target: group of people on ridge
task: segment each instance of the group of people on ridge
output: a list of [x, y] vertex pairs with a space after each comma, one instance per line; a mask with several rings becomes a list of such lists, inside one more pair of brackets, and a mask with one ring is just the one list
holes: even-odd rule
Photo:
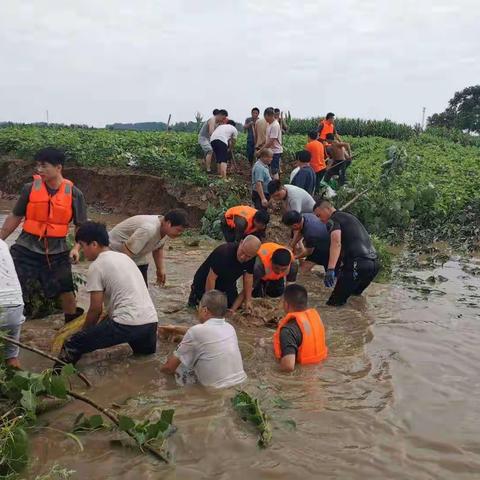
[[[184, 335], [178, 347], [162, 367], [162, 371], [175, 374], [180, 384], [198, 383], [218, 388], [238, 384], [246, 378], [235, 329], [225, 318], [242, 307], [247, 314], [254, 309], [253, 297], [282, 297], [285, 316], [279, 323], [273, 338], [273, 351], [283, 371], [292, 371], [296, 364], [319, 363], [327, 357], [324, 326], [317, 311], [308, 307], [308, 294], [305, 288], [295, 282], [300, 271], [307, 272], [317, 263], [325, 268], [325, 286], [334, 288], [327, 305], [343, 305], [351, 295], [360, 295], [378, 273], [378, 259], [368, 234], [358, 219], [350, 214], [336, 210], [328, 200], [315, 201], [309, 191], [294, 184], [283, 185], [279, 179], [283, 129], [274, 109], [266, 109], [264, 118], [268, 125], [263, 146], [257, 146], [260, 119], [253, 119], [255, 146], [254, 156], [259, 157], [252, 169], [252, 205], [239, 205], [227, 210], [220, 220], [226, 242], [215, 248], [198, 269], [193, 278], [188, 304], [198, 308], [199, 324], [192, 327], [158, 326], [158, 316], [148, 291], [148, 255], [152, 255], [158, 285], [164, 285], [166, 280], [165, 255], [167, 240], [179, 237], [188, 226], [186, 211], [176, 209], [161, 215], [138, 215], [128, 218], [108, 231], [104, 224], [88, 221], [86, 203], [82, 192], [63, 176], [64, 154], [55, 148], [44, 148], [35, 155], [36, 175], [23, 188], [11, 214], [7, 217], [0, 231], [0, 327], [18, 341], [24, 317], [24, 305], [28, 306], [33, 284], [38, 285], [46, 298], [59, 298], [66, 324], [85, 314], [83, 309], [77, 306], [71, 264], [79, 261], [81, 251], [89, 262], [86, 287], [90, 300], [82, 328], [65, 341], [59, 356], [60, 361], [74, 364], [87, 352], [127, 343], [135, 354], [151, 354], [156, 351], [158, 331], [171, 328]], [[218, 110], [201, 130], [208, 169], [214, 154], [222, 174], [226, 174], [227, 158], [236, 138], [225, 110]], [[287, 246], [268, 241], [269, 207], [272, 201], [282, 201], [282, 223], [291, 230], [291, 241]], [[18, 348], [7, 342], [5, 358], [10, 366], [19, 368]], [[5, 241], [21, 224], [23, 229], [9, 251]], [[67, 241], [70, 222], [75, 226], [74, 245], [70, 248]], [[319, 151], [317, 144], [308, 147], [309, 143], [320, 142], [312, 137], [304, 152]], [[330, 123], [324, 137], [337, 134]], [[238, 293], [237, 282], [241, 278], [243, 287]]]

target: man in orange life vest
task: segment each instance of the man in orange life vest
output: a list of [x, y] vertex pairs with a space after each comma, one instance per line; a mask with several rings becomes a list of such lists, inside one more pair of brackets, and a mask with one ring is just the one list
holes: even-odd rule
[[274, 352], [276, 359], [280, 361], [280, 370], [287, 372], [293, 372], [296, 363], [302, 365], [319, 363], [328, 357], [328, 349], [325, 342], [325, 330], [321, 318], [316, 310], [308, 307], [308, 295], [306, 289], [302, 286], [295, 283], [286, 287], [283, 299], [283, 305], [286, 315], [279, 323], [273, 339]]
[[[39, 151], [35, 156], [37, 175], [34, 175], [34, 181], [24, 185], [19, 198], [10, 215], [6, 218], [0, 233], [0, 238], [5, 239], [24, 221], [22, 231], [10, 250], [21, 285], [25, 304], [29, 305], [32, 292], [32, 283], [39, 282], [44, 294], [48, 298], [60, 298], [62, 308], [65, 315], [65, 323], [72, 320], [84, 312], [76, 304], [71, 267], [71, 263], [79, 261], [79, 245], [75, 244], [70, 251], [66, 240], [71, 220], [77, 227], [87, 220], [86, 205], [82, 192], [74, 186], [72, 182], [63, 178], [62, 171], [65, 159], [64, 153], [54, 148], [46, 148]], [[31, 314], [27, 307], [26, 314]]]
[[279, 244], [271, 242], [267, 242], [262, 244], [258, 250], [253, 272], [253, 286], [252, 297], [256, 298], [269, 296], [273, 298], [280, 297], [284, 292], [286, 282], [295, 282], [298, 272], [298, 262], [295, 261], [292, 252], [287, 248]]
[[319, 131], [318, 140], [323, 143], [326, 141], [328, 134], [334, 134], [336, 141], [342, 141], [341, 140], [337, 133], [334, 122], [335, 121], [335, 117], [334, 113], [330, 112], [326, 115], [325, 119], [319, 122], [318, 133]]
[[270, 219], [268, 212], [261, 210], [257, 210], [251, 206], [240, 205], [228, 209], [222, 217], [221, 222], [221, 229], [225, 239], [228, 242], [237, 242], [251, 234], [261, 239], [265, 237], [265, 231]]

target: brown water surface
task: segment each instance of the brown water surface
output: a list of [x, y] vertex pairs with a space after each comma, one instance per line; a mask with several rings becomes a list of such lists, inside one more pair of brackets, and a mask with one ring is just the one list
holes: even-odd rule
[[[85, 393], [100, 403], [121, 405], [123, 412], [138, 418], [155, 417], [162, 408], [174, 408], [177, 431], [166, 443], [175, 463], [168, 467], [135, 450], [110, 443], [121, 436], [115, 433], [99, 432], [82, 436], [84, 451], [63, 434], [42, 428], [32, 439], [32, 463], [27, 478], [33, 478], [56, 463], [77, 471], [73, 478], [98, 479], [307, 479], [472, 479], [480, 477], [480, 384], [478, 374], [480, 334], [478, 300], [480, 292], [479, 266], [474, 259], [466, 266], [454, 259], [434, 271], [410, 272], [424, 281], [432, 274], [444, 276], [448, 281], [437, 283], [432, 294], [409, 284], [372, 285], [364, 298], [353, 298], [346, 307], [337, 309], [324, 306], [328, 293], [316, 271], [298, 280], [308, 286], [312, 305], [317, 307], [327, 328], [330, 356], [323, 365], [296, 369], [292, 375], [280, 374], [274, 361], [271, 346], [272, 329], [242, 326], [237, 327], [248, 380], [243, 388], [261, 399], [274, 427], [272, 445], [263, 451], [256, 447], [256, 432], [237, 417], [231, 406], [234, 391], [208, 392], [201, 388], [181, 388], [160, 372], [160, 365], [173, 348], [172, 344], [160, 344], [156, 356], [133, 359], [127, 347], [85, 356], [79, 365], [95, 385]], [[192, 314], [184, 308], [193, 272], [215, 244], [205, 240], [197, 247], [187, 247], [180, 239], [167, 254], [168, 288], [149, 287], [162, 323], [193, 323]], [[42, 416], [41, 424], [68, 431], [79, 411], [94, 413], [76, 401], [72, 403]], [[27, 322], [24, 335], [41, 343], [43, 336], [52, 335], [61, 322], [54, 318]], [[23, 355], [24, 366], [36, 370], [50, 365], [37, 357]], [[80, 304], [87, 306], [86, 292], [80, 291]], [[84, 273], [87, 267], [85, 263], [75, 269]], [[103, 217], [109, 224], [120, 218]], [[75, 381], [75, 388], [85, 392], [83, 386]], [[4, 202], [0, 206], [4, 213], [8, 205]]]

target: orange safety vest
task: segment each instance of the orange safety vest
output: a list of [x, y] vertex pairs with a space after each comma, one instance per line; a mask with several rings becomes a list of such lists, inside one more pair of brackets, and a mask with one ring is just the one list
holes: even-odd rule
[[255, 208], [248, 206], [236, 206], [229, 209], [225, 212], [225, 218], [227, 225], [234, 230], [235, 226], [234, 217], [239, 216], [243, 218], [247, 221], [247, 227], [244, 233], [246, 235], [250, 234], [256, 231], [256, 229], [254, 225], [253, 218], [257, 211]]
[[285, 324], [293, 319], [297, 322], [302, 334], [302, 342], [298, 350], [296, 361], [301, 364], [311, 364], [318, 363], [327, 358], [328, 354], [328, 348], [325, 341], [325, 329], [319, 314], [315, 309], [312, 308], [301, 312], [293, 312], [286, 315], [279, 323], [276, 331], [273, 336], [274, 354], [277, 359], [281, 359], [281, 353], [280, 334], [281, 330]]
[[33, 182], [26, 210], [25, 220], [23, 226], [23, 230], [28, 233], [35, 235], [41, 238], [46, 237], [52, 237], [59, 238], [66, 237], [68, 233], [68, 227], [73, 215], [72, 202], [73, 183], [71, 181], [64, 179], [56, 194], [52, 196], [48, 193], [46, 186], [39, 175], [34, 175], [34, 182]]
[[319, 138], [322, 140], [326, 140], [327, 133], [328, 134], [334, 134], [335, 129], [334, 124], [327, 123], [326, 121], [322, 121], [321, 124], [321, 128], [319, 131]]
[[[273, 255], [276, 250], [287, 248], [276, 243], [270, 242], [262, 244], [257, 254], [261, 261], [264, 267], [265, 274], [261, 279], [265, 281], [270, 280], [277, 280], [286, 277], [288, 273], [288, 271], [278, 274], [273, 271], [272, 258]], [[293, 260], [293, 255], [290, 251], [291, 257], [290, 265]]]

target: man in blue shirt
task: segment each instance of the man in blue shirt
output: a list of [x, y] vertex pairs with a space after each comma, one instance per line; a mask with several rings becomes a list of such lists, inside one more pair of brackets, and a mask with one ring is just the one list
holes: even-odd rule
[[269, 166], [273, 159], [273, 153], [271, 149], [267, 148], [262, 150], [259, 157], [252, 170], [252, 201], [256, 210], [266, 210], [268, 206], [268, 201], [270, 196], [268, 192], [268, 186], [272, 179], [270, 173]]
[[299, 169], [295, 176], [293, 178], [291, 184], [299, 187], [305, 190], [311, 195], [313, 195], [315, 189], [316, 181], [316, 175], [313, 169], [310, 164], [311, 156], [310, 152], [306, 150], [303, 150], [296, 153], [296, 159], [298, 163]]

